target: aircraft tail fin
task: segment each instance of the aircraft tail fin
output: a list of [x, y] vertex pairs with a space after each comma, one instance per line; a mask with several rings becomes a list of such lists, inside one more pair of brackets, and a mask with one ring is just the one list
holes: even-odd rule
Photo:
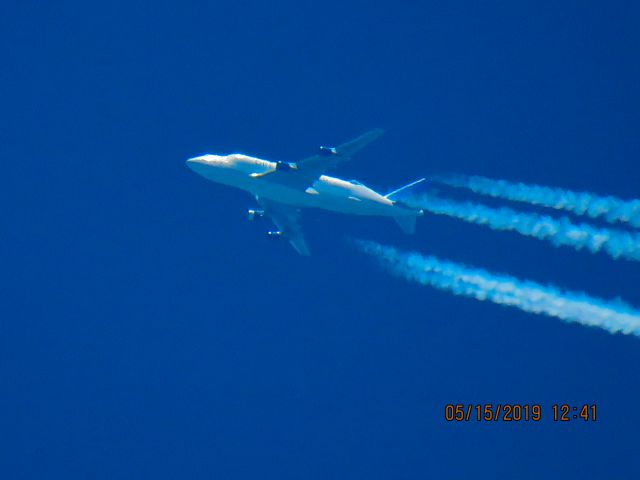
[[426, 180], [426, 178], [422, 178], [417, 180], [399, 188], [385, 195], [385, 199], [386, 198], [393, 201], [397, 201], [399, 194], [403, 192], [420, 184]]
[[384, 196], [386, 198], [394, 202], [395, 208], [399, 208], [399, 214], [393, 217], [405, 234], [414, 234], [416, 222], [417, 217], [424, 214], [423, 210], [402, 201], [401, 196], [408, 190], [422, 183], [427, 179], [421, 178], [395, 190]]

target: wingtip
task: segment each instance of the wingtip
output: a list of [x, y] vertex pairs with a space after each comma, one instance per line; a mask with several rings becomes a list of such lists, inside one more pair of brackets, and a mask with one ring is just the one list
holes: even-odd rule
[[299, 255], [307, 257], [312, 255], [311, 254], [308, 248], [308, 247], [305, 246], [304, 248], [298, 247], [300, 246], [293, 245], [295, 250], [296, 250]]

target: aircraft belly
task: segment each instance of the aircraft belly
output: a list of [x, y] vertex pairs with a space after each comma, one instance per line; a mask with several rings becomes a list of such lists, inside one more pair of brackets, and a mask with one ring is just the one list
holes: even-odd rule
[[366, 194], [364, 196], [356, 191], [331, 183], [333, 179], [316, 181], [306, 192], [297, 188], [293, 188], [281, 183], [271, 182], [266, 179], [259, 179], [251, 178], [244, 172], [230, 170], [221, 172], [216, 170], [202, 174], [207, 178], [212, 181], [229, 185], [247, 191], [252, 194], [285, 204], [300, 208], [316, 208], [348, 214], [361, 215], [371, 215], [392, 216], [397, 213], [392, 206], [378, 201]]
[[388, 205], [361, 199], [352, 195], [347, 190], [334, 188], [327, 188], [318, 182], [310, 189], [311, 193], [288, 187], [284, 185], [270, 182], [261, 182], [261, 184], [253, 184], [250, 189], [251, 193], [282, 203], [301, 208], [319, 208], [344, 213], [362, 215], [391, 215], [392, 208]]

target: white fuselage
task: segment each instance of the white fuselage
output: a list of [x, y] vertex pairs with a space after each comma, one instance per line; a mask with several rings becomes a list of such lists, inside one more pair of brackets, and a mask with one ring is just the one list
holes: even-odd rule
[[[239, 188], [257, 196], [288, 205], [301, 208], [319, 208], [348, 214], [389, 216], [412, 215], [416, 212], [398, 206], [392, 201], [369, 188], [359, 183], [323, 175], [316, 180], [305, 190], [294, 188], [283, 183], [270, 180], [269, 174], [256, 178], [255, 176], [276, 170], [276, 163], [240, 154], [232, 154], [227, 156], [205, 155], [187, 160], [188, 166], [198, 174], [212, 181]], [[298, 172], [292, 171], [287, 173], [293, 176]]]

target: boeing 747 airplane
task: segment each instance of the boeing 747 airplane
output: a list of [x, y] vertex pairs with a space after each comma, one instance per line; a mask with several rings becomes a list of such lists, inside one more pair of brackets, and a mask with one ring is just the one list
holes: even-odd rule
[[268, 215], [278, 230], [267, 232], [271, 237], [286, 237], [300, 255], [309, 255], [310, 251], [303, 236], [299, 222], [301, 208], [317, 208], [349, 214], [386, 216], [394, 218], [404, 232], [410, 234], [414, 232], [416, 220], [423, 212], [402, 203], [397, 197], [399, 193], [423, 181], [423, 178], [384, 195], [378, 193], [355, 180], [348, 181], [324, 175], [326, 171], [345, 161], [383, 133], [382, 129], [376, 129], [337, 147], [320, 147], [317, 154], [295, 163], [279, 161], [273, 162], [237, 153], [223, 156], [207, 154], [187, 160], [187, 164], [192, 170], [209, 180], [239, 188], [253, 194], [261, 208], [247, 210], [250, 220]]

